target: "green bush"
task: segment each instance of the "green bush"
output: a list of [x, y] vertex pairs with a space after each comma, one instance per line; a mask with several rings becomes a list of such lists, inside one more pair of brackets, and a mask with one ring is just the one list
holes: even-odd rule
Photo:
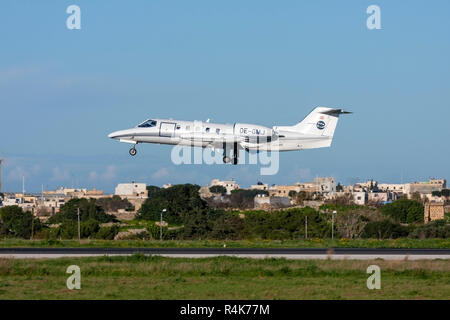
[[410, 233], [409, 237], [412, 238], [424, 239], [425, 238], [450, 238], [450, 225], [445, 222], [447, 221], [443, 220], [436, 220], [420, 226]]
[[95, 199], [80, 199], [76, 198], [70, 200], [61, 207], [59, 212], [50, 218], [48, 221], [51, 224], [59, 223], [67, 221], [67, 220], [76, 222], [79, 219], [77, 214], [79, 208], [80, 211], [80, 220], [83, 221], [94, 220], [100, 223], [114, 222], [117, 221], [116, 217], [113, 215], [106, 214], [101, 206], [98, 205]]
[[386, 205], [380, 209], [382, 214], [393, 219], [395, 221], [402, 223], [409, 223], [424, 222], [424, 208], [422, 204], [418, 201], [402, 198], [391, 203]]
[[136, 217], [138, 219], [156, 221], [160, 221], [160, 215], [163, 209], [167, 210], [163, 216], [163, 220], [171, 224], [179, 224], [183, 222], [183, 217], [189, 215], [196, 210], [207, 210], [207, 203], [201, 199], [198, 192], [200, 187], [198, 185], [184, 184], [182, 185], [177, 185], [164, 189], [154, 189], [147, 200], [143, 204]]
[[34, 217], [31, 212], [24, 212], [21, 207], [15, 206], [7, 206], [0, 209], [0, 234], [6, 236], [10, 236], [28, 239], [31, 237], [32, 229], [34, 233], [38, 232], [42, 229], [42, 225], [39, 219], [35, 218]]
[[101, 198], [96, 200], [96, 204], [101, 207], [104, 211], [108, 212], [116, 212], [121, 209], [123, 209], [127, 211], [133, 208], [133, 206], [127, 199], [123, 199], [119, 196], [115, 195], [113, 197], [109, 198]]
[[372, 221], [367, 223], [361, 235], [362, 238], [392, 239], [397, 238], [404, 237], [408, 236], [408, 228], [403, 226], [398, 223], [393, 222], [389, 220], [385, 220], [381, 221]]
[[247, 211], [245, 214], [243, 236], [246, 238], [279, 239], [290, 239], [303, 238], [306, 236], [305, 231], [306, 216], [308, 220], [308, 237], [311, 238], [315, 237], [319, 238], [329, 236], [330, 232], [330, 227], [326, 217], [312, 208], [307, 207], [302, 209], [294, 208], [296, 209], [282, 210], [273, 212], [257, 211]]
[[223, 186], [218, 185], [214, 185], [209, 188], [209, 191], [212, 193], [216, 193], [225, 194], [227, 191], [225, 187]]
[[110, 227], [100, 227], [100, 228], [97, 233], [96, 232], [95, 238], [100, 239], [109, 240], [113, 240], [116, 235], [118, 234], [119, 230], [119, 226], [115, 225], [114, 225]]
[[[51, 228], [46, 235], [46, 237], [51, 238], [74, 239], [78, 239], [78, 223], [70, 220], [66, 220], [57, 228]], [[80, 222], [80, 234], [81, 238], [95, 238], [96, 234], [100, 230], [99, 223], [95, 220], [91, 219], [91, 220]]]

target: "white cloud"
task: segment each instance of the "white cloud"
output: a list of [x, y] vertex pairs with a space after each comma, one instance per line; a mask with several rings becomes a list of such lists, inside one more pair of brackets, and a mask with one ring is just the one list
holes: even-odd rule
[[62, 169], [58, 167], [56, 167], [52, 169], [52, 172], [53, 174], [50, 180], [53, 181], [68, 181], [70, 178], [70, 174], [68, 170], [66, 169]]
[[118, 172], [118, 168], [114, 165], [108, 165], [104, 173], [101, 175], [101, 179], [104, 180], [108, 180], [110, 181], [116, 179]]
[[21, 180], [23, 176], [27, 177], [28, 176], [28, 172], [26, 170], [19, 166], [18, 166], [13, 169], [14, 170], [9, 171], [8, 176], [8, 180]]
[[307, 168], [303, 168], [297, 167], [293, 170], [293, 174], [292, 176], [299, 181], [313, 180], [311, 179], [313, 178], [312, 176], [311, 169]]
[[20, 67], [12, 67], [4, 70], [0, 70], [0, 83], [2, 84], [6, 84], [14, 81], [20, 79], [34, 75], [39, 73], [40, 69], [36, 67], [29, 67], [24, 66]]
[[157, 180], [162, 179], [160, 178], [168, 177], [169, 175], [169, 171], [165, 168], [161, 168], [152, 174], [151, 178]]
[[97, 180], [99, 175], [98, 174], [96, 171], [91, 171], [89, 174], [88, 180], [89, 179], [91, 181], [95, 181]]
[[36, 165], [33, 165], [31, 170], [34, 175], [36, 175], [40, 173], [42, 168], [41, 167], [39, 164], [34, 164]]

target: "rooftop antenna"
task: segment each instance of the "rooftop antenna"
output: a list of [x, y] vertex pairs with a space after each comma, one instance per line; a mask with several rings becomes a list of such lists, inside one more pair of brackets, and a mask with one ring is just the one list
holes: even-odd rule
[[22, 185], [22, 203], [24, 203], [25, 193], [25, 177], [23, 174]]
[[5, 159], [0, 159], [0, 193], [2, 190], [2, 163], [4, 160]]

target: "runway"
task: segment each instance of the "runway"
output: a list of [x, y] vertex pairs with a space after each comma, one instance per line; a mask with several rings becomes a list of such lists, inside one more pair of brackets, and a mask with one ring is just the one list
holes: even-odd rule
[[450, 259], [450, 249], [390, 249], [344, 248], [325, 249], [319, 248], [0, 248], [0, 258], [14, 258], [18, 259], [35, 258], [53, 258], [76, 257], [115, 256], [125, 256], [139, 253], [141, 254], [183, 258], [200, 258], [222, 256], [229, 256], [258, 259], [271, 258], [300, 259], [339, 259], [370, 260], [374, 259], [395, 260]]

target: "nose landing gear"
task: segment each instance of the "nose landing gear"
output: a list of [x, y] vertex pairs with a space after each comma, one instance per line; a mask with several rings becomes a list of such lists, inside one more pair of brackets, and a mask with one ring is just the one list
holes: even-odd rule
[[131, 156], [135, 156], [137, 153], [137, 151], [135, 147], [133, 146], [129, 151], [129, 153]]

